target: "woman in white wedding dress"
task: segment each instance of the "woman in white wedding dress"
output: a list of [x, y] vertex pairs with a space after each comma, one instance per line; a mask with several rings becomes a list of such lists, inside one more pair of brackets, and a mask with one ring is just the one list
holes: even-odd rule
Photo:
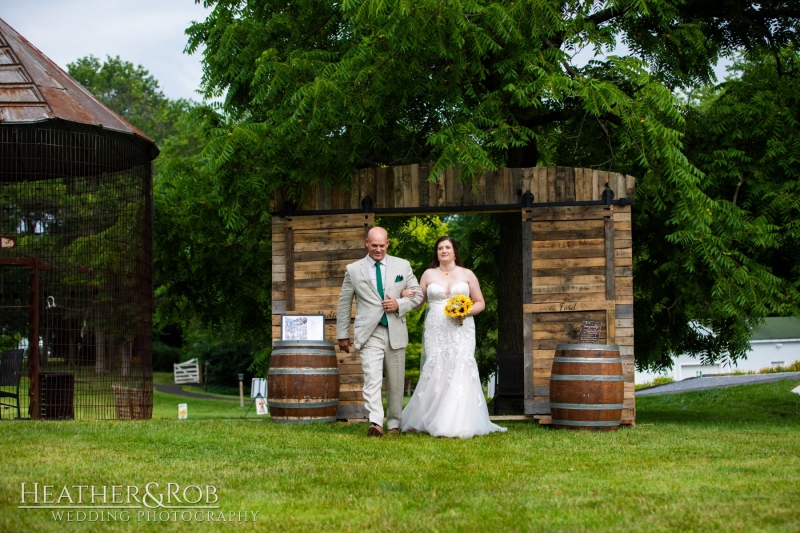
[[[425, 362], [422, 369], [419, 382], [401, 417], [401, 431], [423, 432], [435, 436], [467, 438], [507, 429], [491, 422], [479, 376], [475, 356], [475, 326], [473, 316], [484, 310], [485, 304], [477, 278], [471, 270], [464, 268], [459, 257], [457, 247], [452, 238], [445, 236], [436, 241], [433, 262], [420, 279], [420, 286], [429, 304], [424, 331]], [[445, 316], [444, 309], [446, 303], [455, 293], [472, 297], [474, 304], [469, 317], [458, 319]]]

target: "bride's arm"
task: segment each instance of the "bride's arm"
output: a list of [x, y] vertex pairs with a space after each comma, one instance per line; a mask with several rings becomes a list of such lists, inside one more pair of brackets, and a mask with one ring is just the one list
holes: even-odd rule
[[[421, 303], [413, 308], [418, 310], [423, 308], [427, 298], [427, 286], [429, 282], [428, 277], [428, 271], [426, 270], [421, 277], [419, 282], [420, 288], [422, 292], [422, 299]], [[401, 292], [401, 296], [405, 298], [409, 298], [417, 294], [416, 290], [410, 289], [405, 289]]]
[[480, 313], [485, 309], [486, 304], [480, 288], [480, 285], [478, 280], [474, 273], [470, 270], [467, 271], [469, 272], [468, 279], [468, 283], [470, 290], [470, 296], [474, 304], [469, 314], [471, 317]]

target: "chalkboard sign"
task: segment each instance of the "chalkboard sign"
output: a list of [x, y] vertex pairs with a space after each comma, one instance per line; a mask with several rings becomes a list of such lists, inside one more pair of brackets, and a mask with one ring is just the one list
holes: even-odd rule
[[582, 324], [580, 333], [581, 343], [588, 344], [599, 344], [599, 339], [601, 326], [601, 322], [597, 321], [583, 321]]

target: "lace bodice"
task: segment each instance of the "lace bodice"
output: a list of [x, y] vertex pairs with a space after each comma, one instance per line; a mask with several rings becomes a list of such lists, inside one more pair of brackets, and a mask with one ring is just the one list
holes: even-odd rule
[[466, 296], [470, 296], [469, 286], [467, 282], [459, 281], [450, 285], [450, 292], [448, 295], [446, 288], [436, 283], [430, 283], [427, 288], [427, 292], [428, 300], [432, 302], [437, 300], [446, 301], [456, 294], [461, 294]]

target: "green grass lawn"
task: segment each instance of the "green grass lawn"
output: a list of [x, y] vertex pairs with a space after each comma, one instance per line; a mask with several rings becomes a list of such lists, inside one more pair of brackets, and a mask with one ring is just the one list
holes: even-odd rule
[[[155, 393], [154, 421], [55, 422], [3, 421], [0, 425], [2, 464], [0, 480], [0, 531], [181, 531], [196, 530], [279, 531], [796, 531], [800, 530], [800, 396], [789, 392], [798, 382], [780, 382], [638, 399], [637, 426], [610, 433], [558, 431], [529, 423], [505, 423], [509, 432], [468, 440], [438, 439], [419, 434], [368, 440], [365, 424], [283, 425], [264, 419], [202, 419], [205, 403], [210, 401], [206, 415], [236, 416], [241, 410], [235, 402], [188, 400], [190, 420], [176, 421], [177, 397]], [[58, 523], [47, 510], [18, 509], [22, 482], [52, 485], [137, 485], [158, 482], [162, 492], [167, 482], [216, 486], [221, 510], [230, 518], [230, 512], [257, 512], [256, 522], [140, 522], [133, 511], [128, 522]]]

